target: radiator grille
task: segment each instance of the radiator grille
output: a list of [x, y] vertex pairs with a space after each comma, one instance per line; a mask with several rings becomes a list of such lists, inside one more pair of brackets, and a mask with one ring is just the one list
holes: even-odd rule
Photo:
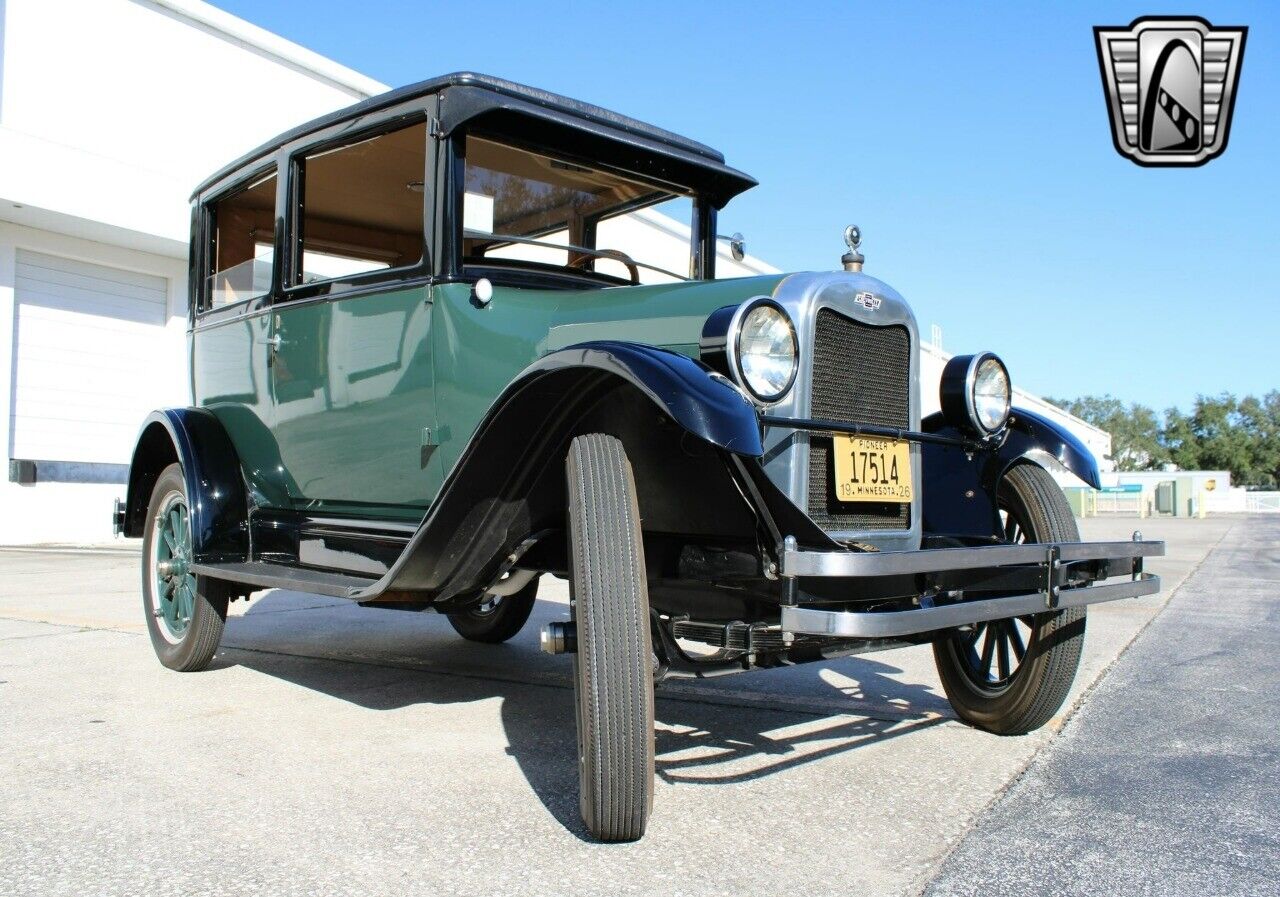
[[[859, 322], [825, 308], [819, 310], [816, 322], [810, 416], [839, 422], [873, 424], [906, 428], [910, 426], [911, 350], [909, 330], [900, 325], [878, 327]], [[831, 465], [831, 438], [810, 435], [808, 505], [810, 517], [824, 529], [834, 531], [865, 530], [901, 530], [910, 527], [910, 504], [897, 503], [847, 503], [836, 500]]]

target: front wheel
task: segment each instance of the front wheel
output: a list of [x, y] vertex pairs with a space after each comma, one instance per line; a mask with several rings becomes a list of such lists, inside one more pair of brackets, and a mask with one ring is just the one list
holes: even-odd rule
[[574, 656], [574, 685], [578, 736], [581, 814], [590, 834], [603, 841], [633, 841], [643, 836], [651, 810], [654, 786], [654, 711], [652, 647], [643, 545], [633, 473], [620, 440], [595, 433], [574, 438], [567, 458], [571, 607], [576, 622], [577, 652]]
[[142, 553], [143, 599], [147, 625], [153, 647], [161, 663], [170, 669], [185, 672], [202, 670], [208, 666], [218, 648], [223, 632], [230, 590], [228, 584], [192, 573], [193, 547], [189, 502], [181, 465], [171, 464], [162, 472], [155, 485], [149, 506]]
[[[945, 693], [958, 717], [979, 728], [1005, 735], [1025, 734], [1042, 726], [1052, 718], [1068, 696], [1079, 662], [1085, 633], [1086, 609], [1073, 608], [989, 622], [941, 634], [933, 644], [935, 659]], [[1006, 540], [1011, 543], [1080, 541], [1078, 529], [1062, 490], [1043, 468], [1030, 463], [1014, 466], [1002, 480], [997, 498]]]

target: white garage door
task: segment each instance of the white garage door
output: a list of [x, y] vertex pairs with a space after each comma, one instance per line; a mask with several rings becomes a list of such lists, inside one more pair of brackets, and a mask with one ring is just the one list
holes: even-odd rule
[[158, 404], [156, 397], [171, 390], [168, 351], [164, 349], [167, 283], [164, 278], [21, 250], [16, 254], [16, 326], [10, 457], [35, 460], [128, 464], [141, 421]]

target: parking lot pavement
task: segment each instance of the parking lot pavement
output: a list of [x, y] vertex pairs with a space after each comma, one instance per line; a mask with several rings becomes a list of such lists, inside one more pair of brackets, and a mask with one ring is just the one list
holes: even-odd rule
[[949, 859], [927, 893], [939, 897], [997, 892], [1003, 895], [1209, 895], [1280, 895], [1280, 653], [1280, 518], [1243, 525], [1205, 561], [1054, 741]]
[[[186, 676], [166, 671], [154, 660], [141, 616], [137, 553], [0, 550], [0, 894], [633, 893], [709, 894], [778, 892], [896, 894], [918, 892], [984, 811], [1053, 738], [1062, 718], [1030, 737], [1001, 738], [964, 727], [948, 712], [927, 646], [707, 682], [667, 684], [658, 692], [658, 794], [648, 836], [637, 845], [598, 845], [586, 841], [578, 819], [569, 661], [537, 652], [537, 626], [568, 613], [564, 583], [546, 582], [532, 623], [507, 647], [464, 643], [435, 615], [357, 608], [343, 602], [275, 590], [235, 604], [214, 670]], [[1147, 566], [1166, 577], [1163, 595], [1093, 609], [1073, 703], [1153, 617], [1175, 587], [1226, 534], [1250, 530], [1249, 519], [1084, 522], [1085, 538], [1125, 538], [1134, 527], [1169, 541], [1170, 555]]]

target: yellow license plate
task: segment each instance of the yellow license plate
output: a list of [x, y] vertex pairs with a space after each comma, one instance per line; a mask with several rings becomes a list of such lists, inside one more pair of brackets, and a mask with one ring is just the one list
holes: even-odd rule
[[905, 441], [838, 435], [833, 437], [835, 492], [838, 499], [844, 502], [886, 502], [907, 503], [912, 500], [912, 485], [910, 443]]

